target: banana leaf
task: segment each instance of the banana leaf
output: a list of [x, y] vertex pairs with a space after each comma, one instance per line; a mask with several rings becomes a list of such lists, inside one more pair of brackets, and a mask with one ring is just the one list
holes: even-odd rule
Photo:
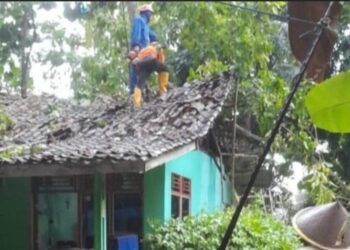
[[307, 95], [305, 101], [306, 107], [314, 124], [318, 127], [327, 131], [337, 133], [350, 133], [350, 69], [349, 71], [341, 73], [314, 86]]

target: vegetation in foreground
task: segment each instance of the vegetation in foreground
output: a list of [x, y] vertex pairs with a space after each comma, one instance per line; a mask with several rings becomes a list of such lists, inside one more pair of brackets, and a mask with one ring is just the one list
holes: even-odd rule
[[[199, 249], [206, 250], [214, 250], [218, 247], [233, 213], [233, 208], [228, 208], [224, 211], [220, 211], [212, 214], [207, 214], [203, 213], [198, 216], [186, 216], [183, 220], [177, 219], [172, 219], [164, 225], [154, 223], [150, 223], [153, 233], [146, 236], [144, 241], [145, 249], [154, 250], [176, 250], [180, 249], [187, 250], [195, 250]], [[232, 239], [234, 240], [229, 243], [228, 249], [253, 250], [259, 249], [260, 250], [292, 250], [302, 245], [301, 242], [291, 226], [285, 224], [264, 211], [260, 200], [248, 206], [243, 211]]]

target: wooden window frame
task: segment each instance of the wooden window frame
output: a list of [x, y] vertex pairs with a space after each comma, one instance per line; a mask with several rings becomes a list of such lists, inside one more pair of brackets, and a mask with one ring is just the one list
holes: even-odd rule
[[[190, 215], [191, 201], [191, 179], [184, 177], [174, 173], [172, 173], [171, 178], [171, 196], [175, 196], [179, 198], [179, 216], [176, 218], [183, 218], [183, 200], [184, 198], [188, 200], [189, 204], [188, 205], [188, 215]], [[172, 210], [171, 212], [171, 217], [173, 218], [172, 214]], [[171, 208], [172, 209], [172, 205]]]

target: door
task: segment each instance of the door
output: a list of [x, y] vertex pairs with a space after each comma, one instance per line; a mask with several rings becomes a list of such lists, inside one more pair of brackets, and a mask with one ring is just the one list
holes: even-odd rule
[[46, 192], [42, 193], [38, 193], [37, 200], [38, 238], [39, 249], [47, 249], [50, 247], [61, 247], [65, 246], [70, 247], [76, 247], [77, 245], [78, 216], [78, 213], [77, 193], [71, 192]]

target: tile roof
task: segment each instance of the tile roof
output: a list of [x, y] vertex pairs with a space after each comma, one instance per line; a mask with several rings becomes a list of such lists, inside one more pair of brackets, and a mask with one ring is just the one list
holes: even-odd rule
[[191, 84], [187, 83], [182, 87], [171, 89], [165, 96], [156, 98], [144, 104], [141, 110], [132, 111], [129, 104], [125, 101], [121, 102], [108, 97], [97, 98], [94, 102], [89, 105], [75, 104], [71, 101], [58, 99], [53, 96], [44, 95], [40, 96], [30, 96], [25, 99], [14, 96], [0, 95], [0, 109], [8, 114], [15, 125], [0, 141], [0, 165], [28, 163], [62, 163], [82, 161], [87, 164], [102, 160], [121, 161], [128, 161], [147, 160], [194, 141], [206, 135], [220, 111], [234, 79], [230, 73], [223, 73], [213, 77], [196, 81]]

